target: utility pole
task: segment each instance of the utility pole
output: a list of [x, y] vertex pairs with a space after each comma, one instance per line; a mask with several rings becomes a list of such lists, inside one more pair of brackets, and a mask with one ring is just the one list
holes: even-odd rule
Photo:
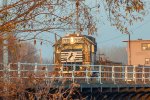
[[[7, 31], [4, 31], [3, 36], [4, 40], [3, 41], [4, 46], [3, 44], [3, 62], [4, 70], [3, 68], [4, 72], [4, 82], [8, 82], [9, 80], [9, 76], [8, 71], [9, 73], [8, 59], [8, 37], [7, 39], [8, 35]], [[7, 0], [3, 0], [3, 7], [7, 6]], [[4, 14], [4, 18], [3, 23], [7, 22], [7, 13], [5, 16]], [[3, 89], [7, 90], [7, 87], [6, 87]]]
[[[5, 32], [3, 35], [4, 39], [3, 44], [4, 44], [3, 49], [3, 62], [5, 68], [8, 64], [8, 48], [7, 43], [8, 45], [7, 35], [9, 35]], [[7, 0], [3, 0], [3, 7], [7, 6]], [[7, 14], [6, 14], [3, 22], [5, 23], [7, 20]]]
[[130, 44], [131, 40], [130, 38], [130, 34], [129, 32], [128, 37], [129, 49], [129, 65], [131, 65], [131, 42]]
[[[8, 37], [7, 39], [8, 34], [7, 31], [4, 31], [3, 36], [3, 40], [4, 38], [3, 43], [3, 65], [4, 69], [3, 67], [4, 73], [4, 74], [3, 78], [5, 83], [7, 84], [9, 81], [9, 72], [8, 59]], [[4, 14], [4, 18], [3, 23], [6, 23], [7, 21], [7, 12], [5, 16]], [[3, 9], [6, 5], [7, 7], [7, 0], [3, 0]], [[6, 94], [7, 94], [9, 90], [7, 86], [4, 86], [3, 90], [4, 89], [5, 92], [6, 90]], [[7, 100], [7, 96], [6, 98], [3, 99], [6, 100]]]
[[76, 26], [77, 30], [76, 28], [77, 33], [80, 33], [79, 24], [79, 3], [80, 5], [79, 0], [76, 0]]
[[42, 49], [40, 47], [40, 64], [44, 63], [43, 62], [42, 57]]
[[75, 1], [76, 3], [75, 2], [76, 10], [76, 32], [80, 34], [80, 29], [79, 16], [79, 11], [80, 1], [86, 1], [84, 0], [69, 0], [71, 1]]

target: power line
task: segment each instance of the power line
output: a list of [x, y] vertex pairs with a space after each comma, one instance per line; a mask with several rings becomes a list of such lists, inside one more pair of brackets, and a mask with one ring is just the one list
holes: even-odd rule
[[113, 40], [126, 36], [124, 35], [121, 35], [114, 37], [107, 40], [102, 41], [98, 42], [101, 44], [103, 43], [110, 42], [112, 40]]
[[[112, 40], [114, 40], [125, 36], [127, 35], [120, 35], [115, 37], [114, 37], [107, 40], [101, 41], [99, 42], [100, 44], [108, 42]], [[144, 23], [138, 26], [132, 30], [132, 34], [133, 33], [132, 35], [135, 35], [133, 32], [134, 31], [135, 31], [144, 26], [144, 25], [149, 23], [150, 21], [149, 19], [148, 21], [147, 21]]]
[[132, 31], [135, 31], [142, 27], [150, 22], [150, 20], [149, 20], [144, 23], [133, 29]]

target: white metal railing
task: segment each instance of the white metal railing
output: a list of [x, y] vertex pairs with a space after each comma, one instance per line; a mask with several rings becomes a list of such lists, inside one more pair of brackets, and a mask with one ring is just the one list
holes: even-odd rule
[[7, 74], [6, 71], [5, 72], [4, 67], [1, 63], [0, 66], [0, 78], [3, 79], [4, 79], [6, 75], [6, 73], [9, 78], [9, 79], [13, 78], [26, 78], [30, 77], [31, 73], [35, 78], [41, 78], [49, 80], [50, 79], [55, 78], [55, 80], [60, 80], [64, 79], [68, 80], [72, 82], [85, 83], [89, 84], [92, 83], [104, 84], [104, 83], [123, 84], [150, 84], [150, 67], [146, 66], [116, 66], [98, 65], [84, 65], [66, 64], [60, 65], [50, 64], [46, 64], [28, 63], [10, 63], [8, 67]]

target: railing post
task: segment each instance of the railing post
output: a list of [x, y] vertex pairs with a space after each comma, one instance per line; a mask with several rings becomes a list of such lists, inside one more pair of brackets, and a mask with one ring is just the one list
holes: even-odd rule
[[74, 74], [75, 68], [75, 64], [73, 64], [72, 76], [72, 80], [74, 84]]
[[18, 78], [20, 78], [21, 74], [21, 65], [19, 61], [18, 63]]
[[150, 68], [148, 68], [148, 79], [150, 82]]
[[49, 78], [48, 77], [48, 66], [46, 64], [45, 75], [45, 79]]
[[102, 75], [101, 77], [102, 70], [101, 66], [102, 68], [102, 66], [100, 64], [99, 69], [99, 77], [98, 75], [100, 84], [102, 84]]
[[89, 80], [88, 73], [88, 69], [86, 67], [86, 80], [89, 85]]
[[121, 75], [121, 76], [123, 82], [125, 80], [125, 76], [124, 72], [125, 74], [125, 70], [124, 66], [121, 66], [122, 69], [120, 70], [122, 70]]
[[128, 70], [126, 65], [125, 68], [125, 74], [124, 72], [125, 76], [125, 80], [127, 83], [128, 85]]
[[142, 70], [142, 81], [145, 83], [143, 84], [147, 84], [145, 82], [145, 69], [143, 65]]
[[133, 79], [136, 85], [136, 68], [137, 67], [133, 66]]
[[11, 64], [7, 65], [4, 64], [3, 67], [4, 65], [3, 73], [4, 71], [4, 77], [3, 75], [4, 79], [3, 77], [4, 81], [7, 81], [5, 82], [9, 81], [10, 75], [10, 70], [11, 72], [10, 65]]
[[34, 72], [35, 77], [36, 77], [37, 69], [37, 63], [35, 63]]
[[10, 66], [12, 65], [9, 64], [7, 65], [8, 69], [8, 74], [7, 72], [8, 78], [8, 83], [10, 80], [10, 74], [11, 70]]
[[46, 70], [45, 68], [46, 73], [45, 74], [45, 78], [46, 84], [49, 84], [49, 79], [48, 75], [49, 77], [48, 70], [48, 65], [46, 65]]
[[59, 72], [59, 79], [62, 79], [63, 75], [63, 65], [64, 67], [63, 63], [62, 65]]
[[115, 76], [114, 67], [116, 66], [112, 66], [112, 80], [114, 83], [115, 84], [116, 84], [115, 80]]

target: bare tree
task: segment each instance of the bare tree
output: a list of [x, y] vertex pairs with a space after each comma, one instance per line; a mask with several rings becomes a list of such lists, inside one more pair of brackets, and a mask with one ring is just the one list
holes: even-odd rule
[[26, 43], [21, 43], [19, 49], [18, 47], [18, 51], [19, 55], [18, 53], [19, 56], [17, 61], [22, 62], [34, 63], [38, 63], [39, 62], [39, 58], [40, 58], [38, 54], [39, 50], [36, 49], [34, 45], [28, 42], [24, 42]]
[[[11, 36], [9, 36], [8, 43], [8, 51], [9, 55], [8, 58], [10, 59], [8, 59], [10, 63], [25, 62], [33, 63], [35, 62], [39, 62], [39, 59], [38, 50], [36, 50], [35, 46], [32, 44], [28, 42], [21, 43], [17, 44], [19, 43], [15, 41], [15, 37]], [[2, 51], [3, 51], [2, 48], [3, 45], [0, 44], [0, 61], [2, 64], [2, 56], [3, 58], [2, 54], [3, 56]], [[2, 42], [1, 40], [0, 42]]]
[[[105, 3], [104, 3], [106, 11], [108, 11], [108, 17], [110, 21], [112, 26], [114, 26], [120, 31], [123, 33], [130, 34], [130, 31], [128, 30], [129, 26], [133, 25], [135, 23], [133, 22], [141, 21], [143, 20], [143, 16], [146, 15], [147, 11], [145, 5], [146, 5], [146, 1], [144, 4], [144, 0], [103, 0], [107, 2]], [[148, 1], [147, 2], [148, 4]]]
[[[32, 34], [33, 36], [31, 39], [35, 38], [38, 33], [51, 31], [52, 30], [57, 30], [59, 29], [66, 30], [75, 28], [75, 24], [76, 24], [74, 15], [76, 15], [76, 11], [68, 11], [67, 9], [68, 5], [69, 5], [73, 4], [68, 2], [71, 2], [67, 0], [27, 0], [26, 1], [21, 0], [17, 0], [10, 2], [7, 6], [3, 7], [1, 7], [0, 12], [0, 36], [2, 36], [5, 32], [17, 35], [17, 38], [22, 37], [24, 37], [22, 35], [26, 36], [26, 38]], [[99, 0], [98, 4], [94, 7], [92, 8], [99, 8], [101, 7], [101, 3], [102, 1], [108, 14], [108, 18], [110, 19], [111, 24], [124, 33], [129, 33], [128, 30], [128, 25], [132, 25], [134, 21], [141, 20], [143, 19], [143, 15], [145, 15], [144, 4], [141, 0]], [[82, 17], [79, 21], [80, 31], [81, 31], [89, 29], [89, 34], [91, 34], [96, 31], [96, 21], [94, 21], [94, 17], [90, 12], [91, 8], [87, 6], [82, 2], [80, 4], [79, 12], [80, 12], [79, 16]], [[77, 4], [76, 2], [76, 6], [79, 6], [78, 2]], [[36, 35], [34, 34], [32, 33], [36, 33]], [[7, 20], [6, 18], [7, 15]]]
[[[59, 30], [65, 31], [66, 30], [76, 30], [75, 26], [76, 22], [75, 19], [76, 11], [70, 12], [72, 13], [65, 13], [69, 11], [70, 10], [66, 11], [67, 8], [65, 7], [70, 7], [69, 5], [71, 4], [70, 1], [62, 0], [25, 0], [27, 1], [21, 0], [15, 0], [8, 3], [8, 4], [3, 7], [0, 7], [0, 36], [1, 41], [8, 40], [9, 40], [10, 36], [11, 36], [15, 37], [14, 41], [16, 42], [14, 43], [20, 44], [19, 42], [23, 41], [32, 40], [40, 40], [45, 41], [38, 35], [46, 32], [56, 32]], [[80, 19], [80, 20], [82, 24], [79, 24], [80, 28], [80, 31], [82, 31], [86, 29], [87, 27], [89, 30], [89, 34], [94, 33], [92, 32], [96, 31], [95, 27], [95, 23], [93, 20], [92, 15], [88, 12], [91, 11], [87, 8], [89, 7], [83, 8], [84, 4], [80, 4], [82, 5], [80, 9], [81, 10], [84, 17], [85, 18]], [[12, 47], [12, 44], [8, 43], [9, 44], [4, 44], [2, 41], [1, 45], [8, 46], [9, 48], [10, 44]], [[77, 6], [77, 5], [78, 4], [74, 5]]]

